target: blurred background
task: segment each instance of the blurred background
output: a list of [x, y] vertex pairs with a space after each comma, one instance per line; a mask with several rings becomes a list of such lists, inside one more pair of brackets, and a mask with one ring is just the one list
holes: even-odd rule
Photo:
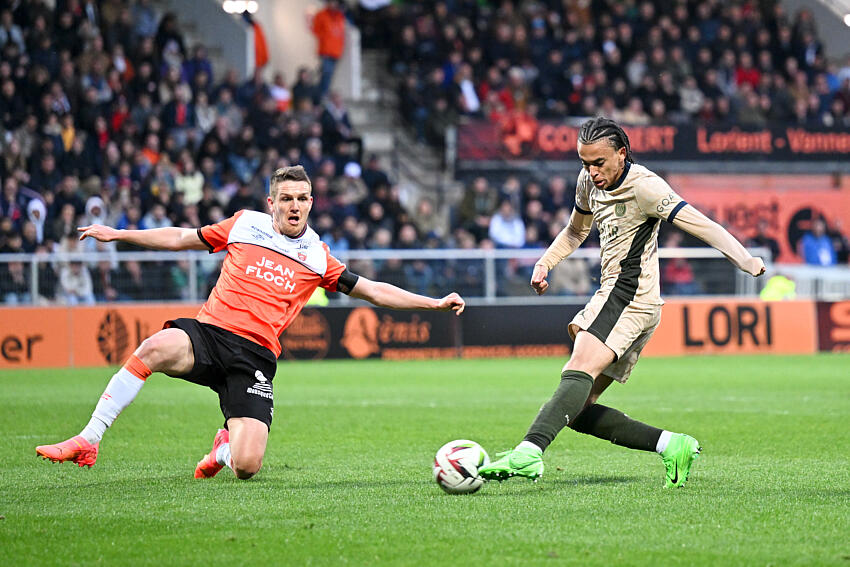
[[[769, 272], [758, 281], [738, 272], [720, 254], [664, 223], [660, 236], [663, 295], [683, 305], [685, 336], [700, 300], [726, 306], [725, 316], [706, 311], [708, 336], [746, 346], [750, 308], [768, 325], [753, 348], [776, 342], [779, 311], [762, 310], [764, 301], [802, 302], [811, 331], [806, 348], [846, 348], [850, 314], [840, 301], [850, 299], [850, 3], [838, 1], [451, 0], [432, 2], [265, 0], [22, 0], [0, 9], [0, 294], [4, 332], [16, 337], [5, 363], [26, 357], [27, 334], [20, 326], [57, 312], [20, 311], [20, 307], [93, 306], [111, 310], [138, 302], [176, 302], [194, 312], [216, 282], [222, 255], [141, 251], [128, 246], [77, 241], [76, 227], [99, 222], [120, 228], [195, 227], [219, 221], [241, 209], [265, 210], [269, 176], [278, 167], [302, 163], [313, 181], [312, 225], [336, 255], [358, 273], [432, 296], [458, 291], [474, 306], [509, 307], [540, 305], [542, 317], [556, 308], [576, 312], [599, 285], [598, 235], [594, 231], [579, 252], [552, 271], [550, 293], [538, 299], [528, 285], [533, 264], [570, 216], [579, 164], [575, 150], [578, 127], [587, 117], [608, 116], [627, 126], [636, 160], [662, 175], [677, 192], [765, 258]], [[334, 306], [356, 307], [348, 297], [321, 293], [313, 299], [319, 314], [305, 313], [300, 345], [311, 358], [333, 354], [336, 339], [318, 339]], [[462, 352], [465, 336], [505, 321], [504, 309], [457, 332], [428, 357]], [[93, 318], [98, 344], [114, 342], [116, 315]], [[392, 329], [385, 345], [415, 328]], [[376, 347], [357, 350], [378, 357], [388, 352]], [[136, 340], [124, 321], [126, 349]], [[516, 348], [523, 336], [501, 341]], [[682, 337], [683, 350], [699, 337]]]

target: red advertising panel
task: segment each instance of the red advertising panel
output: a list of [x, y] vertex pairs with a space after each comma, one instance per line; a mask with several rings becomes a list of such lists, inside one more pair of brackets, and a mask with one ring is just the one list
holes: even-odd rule
[[[689, 160], [710, 159], [808, 161], [834, 161], [846, 159], [850, 154], [850, 132], [821, 130], [777, 126], [760, 130], [743, 130], [737, 127], [711, 128], [688, 125], [627, 126], [625, 129], [638, 160]], [[499, 123], [484, 121], [465, 124], [458, 130], [458, 160], [471, 162], [481, 160], [524, 160], [533, 159], [554, 160], [577, 159], [576, 148], [579, 126], [554, 120], [541, 121], [525, 116], [514, 116]]]
[[802, 261], [797, 254], [799, 242], [803, 234], [811, 228], [812, 220], [820, 217], [825, 219], [830, 230], [850, 231], [850, 180], [834, 178], [828, 175], [694, 175], [670, 174], [666, 180], [686, 201], [729, 229], [741, 240], [745, 240], [754, 234], [762, 220], [768, 235], [776, 240], [780, 248], [779, 262], [794, 263]]
[[844, 352], [850, 352], [850, 301], [832, 303], [822, 302], [818, 304], [818, 313], [819, 347], [821, 351]]

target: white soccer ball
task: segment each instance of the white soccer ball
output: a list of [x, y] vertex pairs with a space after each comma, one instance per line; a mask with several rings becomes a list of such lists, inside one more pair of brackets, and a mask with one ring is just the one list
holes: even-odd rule
[[485, 450], [477, 443], [473, 441], [460, 439], [444, 444], [437, 452], [434, 460], [433, 473], [434, 479], [443, 490], [451, 494], [466, 494], [475, 492], [483, 485], [484, 481], [478, 474], [478, 469], [489, 464], [489, 457]]

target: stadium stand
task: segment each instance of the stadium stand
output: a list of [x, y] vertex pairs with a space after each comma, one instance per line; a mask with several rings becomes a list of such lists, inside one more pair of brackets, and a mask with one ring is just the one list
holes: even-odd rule
[[[242, 82], [233, 70], [213, 68], [203, 45], [188, 47], [175, 14], [159, 14], [149, 2], [60, 0], [54, 9], [37, 0], [0, 11], [0, 133], [2, 137], [0, 220], [0, 253], [75, 251], [76, 226], [99, 221], [119, 227], [196, 226], [216, 222], [242, 208], [263, 209], [268, 176], [277, 167], [301, 162], [314, 180], [313, 224], [334, 251], [404, 248], [536, 248], [546, 244], [563, 226], [572, 206], [572, 181], [562, 177], [474, 177], [447, 220], [435, 214], [435, 202], [427, 197], [408, 210], [377, 156], [363, 160], [363, 145], [349, 118], [345, 101], [333, 91], [323, 98], [313, 69], [301, 68], [290, 85], [280, 73], [269, 82], [261, 70]], [[850, 129], [850, 65], [840, 68], [828, 61], [810, 16], [805, 10], [790, 18], [777, 2], [675, 2], [669, 10], [664, 2], [493, 2], [454, 0], [442, 2], [401, 2], [369, 14], [368, 28], [383, 30], [372, 44], [388, 53], [391, 75], [398, 78], [398, 111], [423, 143], [441, 147], [448, 129], [476, 116], [497, 123], [569, 116], [607, 115], [626, 124], [736, 124], [757, 126], [776, 121], [836, 130]], [[93, 291], [80, 301], [145, 298], [181, 299], [186, 273], [173, 264], [103, 263], [87, 265]], [[384, 279], [413, 278], [421, 291], [433, 293], [457, 277], [461, 267], [441, 263], [395, 266], [390, 262], [371, 267]], [[27, 302], [29, 272], [13, 264], [0, 264], [0, 299], [8, 303]], [[74, 280], [67, 266], [44, 264], [39, 282], [41, 299], [72, 302], [61, 283]], [[820, 256], [835, 264], [847, 262], [847, 239], [828, 225], [818, 241]], [[692, 290], [686, 264], [666, 268], [668, 289]], [[563, 293], [586, 294], [596, 266], [558, 288]], [[499, 263], [516, 282], [527, 278], [528, 266]], [[86, 241], [81, 250], [113, 250], [110, 246]], [[213, 283], [217, 274], [214, 264], [204, 271]], [[470, 267], [469, 284], [479, 275]]]
[[497, 123], [517, 115], [533, 118], [604, 115], [625, 124], [680, 123], [762, 125], [769, 121], [792, 122], [838, 130], [850, 128], [850, 67], [839, 68], [828, 61], [809, 12], [803, 9], [791, 19], [778, 2], [619, 2], [611, 0], [588, 2], [479, 2], [472, 0], [456, 0], [430, 3], [408, 2], [386, 15], [389, 29], [398, 30], [391, 40], [391, 70], [404, 76], [399, 88], [401, 112], [423, 140], [440, 144], [439, 136], [428, 136], [427, 126], [444, 122], [448, 116], [484, 116]]
[[[99, 221], [119, 227], [199, 226], [219, 220], [241, 208], [263, 209], [268, 176], [276, 167], [303, 162], [316, 186], [315, 218], [320, 228], [355, 227], [346, 236], [348, 245], [355, 248], [368, 246], [378, 226], [390, 226], [390, 245], [398, 243], [396, 227], [408, 220], [388, 177], [375, 159], [361, 169], [362, 144], [352, 130], [343, 100], [334, 93], [321, 100], [312, 71], [304, 68], [290, 88], [279, 75], [269, 84], [260, 72], [242, 83], [231, 70], [213, 69], [202, 44], [188, 49], [175, 14], [159, 14], [149, 2], [58, 2], [55, 9], [40, 1], [17, 4], [0, 12], [0, 109], [2, 142], [0, 219], [0, 249], [1, 253], [75, 251], [76, 226]], [[171, 265], [142, 272], [135, 263], [118, 269], [103, 263], [90, 267], [97, 299], [180, 298], [178, 281], [152, 293], [149, 283], [163, 280], [160, 272], [179, 274]], [[30, 276], [15, 265], [0, 265], [0, 277], [6, 304], [28, 299], [22, 290]], [[72, 280], [57, 273], [45, 279], [42, 299], [73, 301], [55, 282]], [[85, 250], [110, 248], [87, 241]]]

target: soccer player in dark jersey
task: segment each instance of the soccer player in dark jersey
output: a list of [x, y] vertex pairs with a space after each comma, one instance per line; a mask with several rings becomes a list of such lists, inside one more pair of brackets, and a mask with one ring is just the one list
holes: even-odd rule
[[689, 435], [662, 430], [637, 421], [616, 410], [596, 402], [612, 381], [625, 382], [660, 321], [662, 301], [660, 296], [657, 235], [662, 219], [696, 236], [723, 253], [736, 267], [756, 277], [765, 271], [763, 260], [753, 257], [731, 234], [681, 199], [664, 180], [646, 168], [633, 162], [628, 137], [620, 126], [608, 118], [594, 118], [582, 124], [577, 145], [583, 168], [577, 179], [575, 206], [568, 223], [536, 264], [530, 284], [538, 294], [546, 293], [548, 272], [580, 246], [596, 222], [601, 242], [602, 277], [599, 289], [570, 323], [567, 330], [575, 341], [573, 353], [563, 369], [560, 382], [553, 396], [541, 409], [520, 445], [478, 472], [486, 479], [501, 480], [517, 475], [535, 479], [543, 474], [542, 453], [565, 426], [634, 449], [659, 452], [666, 469], [665, 486], [682, 486], [686, 481], [692, 464], [701, 449], [698, 441]]
[[210, 478], [228, 465], [241, 480], [252, 477], [261, 467], [273, 414], [273, 380], [281, 348], [278, 337], [296, 317], [317, 287], [367, 300], [378, 306], [396, 309], [454, 310], [459, 316], [466, 303], [456, 292], [439, 299], [414, 294], [392, 285], [356, 275], [331, 255], [327, 246], [306, 223], [313, 203], [311, 182], [301, 165], [278, 169], [271, 178], [268, 205], [271, 214], [244, 210], [217, 224], [194, 229], [172, 227], [146, 230], [119, 230], [101, 225], [80, 227], [81, 240], [89, 236], [103, 242], [121, 241], [149, 248], [171, 250], [206, 249], [212, 252], [227, 250], [218, 281], [196, 318], [166, 321], [163, 329], [146, 339], [111, 380], [97, 404], [90, 421], [80, 434], [58, 444], [36, 447], [37, 454], [54, 462], [72, 461], [81, 466], [95, 465], [100, 439], [125, 407], [130, 404], [153, 371], [210, 387], [217, 392], [226, 427], [216, 433], [212, 451], [197, 464], [195, 478]]

